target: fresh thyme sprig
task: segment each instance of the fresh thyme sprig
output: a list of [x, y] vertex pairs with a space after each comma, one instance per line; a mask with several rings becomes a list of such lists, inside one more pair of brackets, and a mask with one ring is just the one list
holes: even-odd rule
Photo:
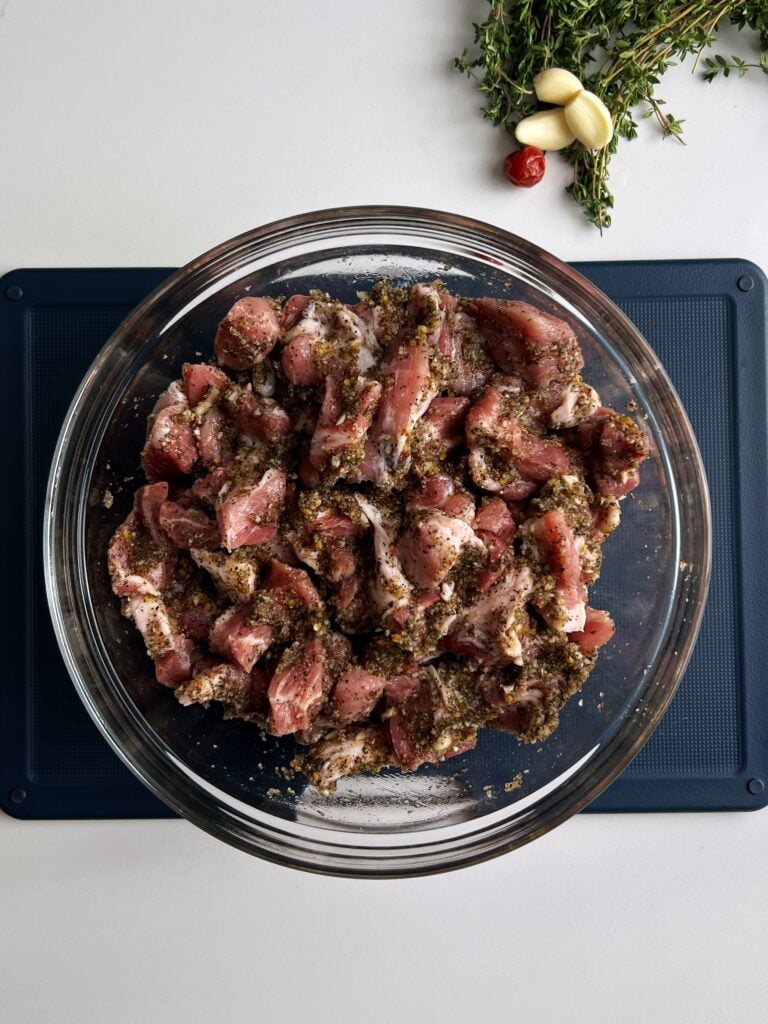
[[718, 54], [714, 58], [710, 57], [705, 58], [704, 65], [707, 69], [704, 73], [704, 79], [709, 82], [713, 81], [717, 76], [721, 75], [726, 78], [733, 72], [737, 73], [739, 78], [744, 78], [749, 69], [757, 69], [768, 75], [768, 59], [764, 51], [758, 63], [748, 63], [734, 54], [728, 59]]
[[740, 29], [750, 28], [759, 34], [759, 63], [717, 56], [704, 60], [704, 79], [735, 73], [742, 77], [752, 66], [768, 73], [768, 0], [569, 0], [490, 0], [487, 21], [474, 25], [475, 49], [471, 54], [467, 48], [455, 62], [458, 69], [477, 81], [484, 98], [483, 115], [513, 134], [516, 123], [539, 107], [533, 88], [533, 77], [546, 67], [562, 67], [579, 75], [586, 88], [603, 98], [614, 120], [615, 134], [606, 149], [589, 152], [576, 142], [561, 152], [574, 171], [568, 191], [599, 230], [609, 227], [614, 200], [608, 185], [610, 160], [622, 139], [631, 140], [638, 134], [637, 111], [646, 108], [642, 116], [655, 118], [664, 135], [682, 140], [683, 121], [663, 111], [664, 101], [655, 94], [664, 71], [693, 54], [697, 57], [715, 41], [718, 23], [727, 18]]

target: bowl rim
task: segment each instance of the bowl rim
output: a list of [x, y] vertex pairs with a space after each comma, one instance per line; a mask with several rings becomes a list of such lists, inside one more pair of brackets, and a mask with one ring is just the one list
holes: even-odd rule
[[[129, 314], [98, 353], [76, 392], [62, 424], [51, 465], [45, 504], [43, 554], [47, 600], [59, 649], [78, 694], [103, 736], [128, 768], [164, 803], [209, 833], [248, 852], [295, 868], [352, 877], [401, 877], [436, 873], [476, 863], [520, 846], [555, 827], [587, 805], [619, 775], [647, 741], [673, 698], [696, 641], [706, 603], [711, 565], [711, 513], [705, 471], [694, 433], [675, 389], [649, 345], [628, 318], [596, 286], [552, 254], [502, 228], [454, 213], [403, 206], [366, 205], [329, 208], [286, 217], [244, 232], [212, 248], [170, 275]], [[85, 402], [102, 372], [113, 363], [124, 373], [129, 369], [131, 345], [139, 345], [138, 329], [150, 322], [170, 294], [180, 301], [200, 301], [200, 284], [212, 274], [224, 275], [248, 252], [277, 253], [288, 244], [307, 240], [330, 242], [339, 230], [351, 235], [370, 233], [404, 244], [425, 232], [477, 243], [535, 269], [538, 289], [543, 279], [554, 292], [577, 289], [581, 308], [595, 311], [618, 332], [634, 358], [651, 366], [674, 415], [678, 441], [686, 452], [685, 465], [675, 467], [684, 474], [678, 497], [687, 500], [697, 536], [698, 572], [681, 579], [674, 662], [667, 658], [669, 675], [651, 685], [663, 663], [657, 664], [644, 693], [642, 715], [634, 716], [622, 735], [617, 721], [611, 738], [595, 756], [592, 772], [579, 778], [567, 794], [548, 800], [546, 824], [530, 828], [523, 837], [506, 835], [504, 818], [478, 816], [457, 840], [439, 838], [443, 827], [429, 829], [429, 841], [416, 842], [413, 832], [404, 835], [403, 846], [358, 848], [339, 843], [339, 833], [310, 828], [304, 837], [288, 832], [284, 820], [264, 812], [258, 825], [235, 810], [235, 800], [213, 821], [201, 791], [190, 790], [188, 769], [172, 788], [167, 778], [168, 764], [149, 725], [121, 691], [108, 694], [122, 702], [123, 718], [107, 715], [97, 697], [103, 682], [99, 671], [111, 668], [106, 649], [90, 651], [91, 684], [82, 668], [83, 637], [72, 614], [75, 607], [88, 613], [89, 598], [82, 539], [87, 495], [87, 480], [75, 502], [64, 484], [73, 465], [97, 451], [120, 396], [117, 392], [99, 415]], [[60, 550], [79, 551], [79, 563], [56, 570]], [[227, 279], [221, 276], [208, 291], [219, 291]], [[92, 633], [96, 625], [91, 607], [89, 623]]]

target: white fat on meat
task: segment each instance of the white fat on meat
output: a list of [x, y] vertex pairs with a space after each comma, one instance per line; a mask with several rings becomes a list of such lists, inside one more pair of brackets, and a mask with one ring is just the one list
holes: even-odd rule
[[583, 578], [587, 581], [596, 579], [599, 574], [601, 562], [601, 549], [600, 545], [590, 541], [582, 535], [576, 535], [575, 540], [576, 548], [582, 568], [582, 572]]
[[496, 606], [499, 610], [498, 615], [497, 634], [500, 650], [518, 665], [523, 665], [523, 651], [519, 633], [520, 619], [520, 610], [533, 590], [533, 575], [528, 567], [524, 566], [515, 575], [509, 574], [504, 580], [496, 596]]
[[523, 665], [523, 651], [520, 634], [520, 627], [525, 617], [521, 612], [534, 587], [533, 576], [528, 566], [524, 565], [518, 569], [510, 569], [464, 614], [451, 632], [452, 639], [460, 642], [465, 641], [486, 649], [489, 653], [498, 652], [518, 665]]
[[312, 751], [312, 762], [314, 770], [311, 775], [313, 783], [321, 793], [332, 793], [339, 778], [366, 772], [375, 772], [392, 763], [392, 752], [385, 740], [380, 729], [370, 726], [362, 727], [352, 727], [332, 733], [326, 738], [317, 743]]
[[397, 546], [400, 563], [409, 579], [419, 588], [433, 590], [446, 579], [464, 550], [473, 549], [485, 555], [485, 546], [466, 522], [436, 509], [423, 513], [401, 536]]
[[153, 415], [172, 405], [182, 405], [188, 409], [188, 404], [187, 397], [180, 380], [174, 380], [168, 387], [158, 398], [152, 410]]
[[113, 572], [113, 585], [117, 585], [124, 588], [124, 592], [129, 592], [144, 596], [160, 597], [160, 589], [144, 577], [137, 575], [123, 572], [118, 570], [118, 572]]
[[327, 318], [324, 314], [325, 305], [314, 300], [310, 300], [306, 305], [297, 323], [285, 333], [285, 343], [298, 339], [306, 339], [313, 342], [325, 337], [328, 332]]
[[592, 387], [581, 380], [577, 380], [570, 383], [563, 395], [559, 404], [550, 415], [550, 423], [553, 429], [572, 428], [591, 416], [601, 405], [601, 398]]
[[354, 365], [358, 373], [364, 373], [375, 366], [380, 350], [380, 346], [372, 328], [351, 310], [336, 303], [310, 300], [300, 320], [285, 335], [286, 343], [302, 339], [313, 347], [323, 340], [341, 357], [351, 363], [354, 356]]
[[619, 527], [621, 519], [621, 506], [618, 498], [606, 496], [597, 496], [597, 503], [593, 512], [594, 521], [593, 534], [600, 539], [606, 538]]
[[132, 619], [143, 638], [149, 654], [154, 658], [174, 649], [174, 631], [167, 608], [161, 599], [147, 595], [138, 595], [125, 600], [124, 611], [125, 616]]
[[367, 324], [355, 313], [346, 307], [336, 308], [335, 313], [334, 334], [345, 350], [355, 355], [358, 373], [364, 374], [376, 365], [380, 347], [372, 327]]
[[385, 528], [380, 511], [372, 504], [356, 494], [355, 498], [361, 510], [373, 528], [374, 536], [374, 548], [377, 564], [375, 583], [372, 589], [372, 597], [381, 611], [391, 613], [409, 604], [412, 597], [412, 587], [404, 573], [397, 556], [393, 539]]
[[498, 493], [503, 489], [501, 484], [496, 478], [488, 463], [487, 457], [483, 449], [478, 447], [469, 451], [468, 464], [471, 476], [475, 484], [482, 489], [490, 493]]
[[266, 359], [258, 364], [257, 363], [252, 372], [252, 387], [254, 392], [263, 398], [273, 398], [275, 392], [276, 380], [274, 365], [271, 360]]
[[583, 632], [586, 621], [586, 604], [581, 602], [572, 607], [568, 607], [563, 604], [560, 605], [561, 613], [561, 617], [557, 620], [557, 624], [555, 628], [561, 629], [563, 633], [578, 632]]
[[257, 569], [254, 564], [236, 552], [228, 555], [220, 551], [212, 551], [202, 548], [190, 548], [190, 555], [198, 566], [208, 572], [216, 584], [235, 602], [241, 602], [249, 599], [256, 589]]

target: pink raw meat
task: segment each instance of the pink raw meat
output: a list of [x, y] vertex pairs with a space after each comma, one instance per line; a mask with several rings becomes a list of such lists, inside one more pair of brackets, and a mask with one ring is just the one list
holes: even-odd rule
[[284, 591], [294, 600], [302, 604], [310, 610], [320, 611], [323, 605], [317, 590], [306, 572], [302, 569], [289, 566], [273, 558], [262, 585], [264, 589], [272, 591]]
[[165, 685], [175, 687], [192, 677], [192, 654], [194, 650], [194, 645], [192, 641], [182, 635], [176, 635], [174, 639], [174, 648], [158, 656], [155, 660], [155, 674], [158, 681]]
[[332, 692], [330, 703], [330, 707], [335, 719], [344, 724], [367, 719], [384, 692], [384, 679], [358, 666], [350, 666], [340, 676]]
[[206, 469], [213, 469], [231, 460], [233, 454], [227, 438], [227, 419], [219, 408], [212, 408], [205, 413], [199, 426], [198, 446], [201, 462]]
[[143, 486], [137, 490], [134, 499], [134, 505], [139, 520], [151, 538], [153, 542], [162, 548], [168, 548], [168, 539], [162, 529], [160, 514], [163, 503], [168, 499], [169, 487], [167, 482], [163, 481]]
[[212, 650], [223, 655], [249, 673], [256, 662], [273, 642], [273, 631], [269, 625], [251, 622], [251, 608], [246, 605], [229, 607], [216, 621], [210, 634], [210, 645]]
[[281, 333], [280, 319], [272, 301], [263, 297], [244, 297], [233, 305], [220, 325], [215, 340], [215, 350], [217, 359], [221, 364], [236, 370], [244, 370], [265, 358], [273, 348]]
[[576, 375], [584, 365], [581, 351], [572, 328], [566, 322], [524, 302], [513, 300], [480, 299], [469, 302], [468, 309], [480, 327], [493, 360], [505, 372], [519, 375], [527, 382], [536, 386], [546, 384], [554, 380], [569, 379]]
[[230, 551], [245, 545], [257, 544], [274, 538], [277, 531], [277, 523], [285, 498], [287, 480], [285, 473], [279, 470], [268, 469], [257, 483], [238, 485], [227, 492], [217, 511], [217, 517], [222, 544]]
[[573, 531], [560, 510], [556, 509], [547, 512], [531, 524], [530, 534], [538, 548], [541, 558], [555, 576], [554, 601], [540, 596], [534, 598], [545, 619], [552, 628], [570, 632], [578, 632], [584, 630], [586, 590], [581, 577], [581, 565]]
[[287, 648], [280, 660], [269, 686], [268, 693], [270, 706], [269, 723], [270, 732], [277, 736], [293, 733], [307, 728], [322, 704], [327, 683], [322, 644], [318, 638], [312, 637], [297, 645]]
[[163, 501], [159, 511], [159, 525], [176, 547], [188, 550], [193, 547], [219, 546], [219, 535], [216, 523], [201, 510], [184, 506], [174, 501]]
[[242, 395], [234, 410], [234, 421], [246, 437], [254, 439], [267, 440], [285, 437], [292, 431], [292, 425], [289, 416], [274, 400], [262, 397], [246, 390]]
[[189, 418], [190, 414], [186, 404], [177, 403], [167, 406], [151, 418], [147, 439], [141, 457], [142, 465], [148, 477], [152, 480], [160, 480], [182, 476], [190, 473], [198, 459], [198, 452], [191, 423]]
[[310, 300], [309, 296], [297, 294], [288, 297], [283, 308], [281, 325], [284, 331], [291, 329], [299, 320]]
[[463, 397], [436, 397], [431, 402], [423, 417], [423, 425], [429, 429], [430, 435], [448, 449], [455, 447], [462, 442], [464, 435], [464, 419], [470, 404], [469, 398]]
[[596, 651], [610, 640], [615, 632], [615, 623], [607, 612], [594, 609], [588, 606], [586, 610], [585, 623], [583, 631], [572, 632], [569, 639], [576, 643], [584, 653], [591, 653]]
[[362, 444], [371, 425], [382, 391], [379, 382], [366, 381], [357, 397], [354, 411], [347, 413], [342, 411], [340, 381], [333, 374], [326, 377], [325, 394], [309, 450], [309, 463], [316, 469], [321, 470], [335, 457], [340, 460], [347, 455], [358, 453], [362, 458]]
[[432, 590], [445, 580], [466, 546], [473, 547], [482, 551], [482, 545], [469, 525], [462, 520], [435, 510], [423, 514], [402, 534], [397, 544], [397, 552], [404, 571], [411, 581], [421, 589]]
[[185, 363], [182, 368], [182, 374], [186, 395], [189, 405], [193, 409], [206, 398], [210, 389], [214, 388], [223, 393], [232, 382], [225, 372], [214, 366], [207, 364], [197, 364]]

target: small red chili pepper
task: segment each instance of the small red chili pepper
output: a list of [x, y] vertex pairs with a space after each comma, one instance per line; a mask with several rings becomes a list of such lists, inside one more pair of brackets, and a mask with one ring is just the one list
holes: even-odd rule
[[527, 146], [521, 149], [509, 154], [504, 161], [504, 172], [507, 178], [514, 184], [520, 187], [529, 188], [534, 186], [542, 180], [546, 167], [545, 154], [538, 148], [531, 146]]

